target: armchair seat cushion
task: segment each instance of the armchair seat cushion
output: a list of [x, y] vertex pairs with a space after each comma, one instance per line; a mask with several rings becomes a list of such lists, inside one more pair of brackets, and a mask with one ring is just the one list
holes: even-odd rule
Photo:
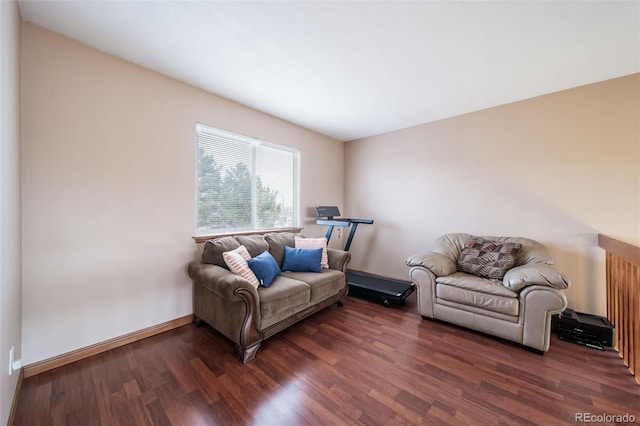
[[456, 286], [444, 284], [436, 284], [436, 297], [440, 299], [499, 313], [516, 317], [519, 313], [519, 299], [512, 297], [507, 297], [465, 289]]
[[491, 280], [461, 272], [457, 272], [450, 275], [436, 278], [436, 282], [449, 285], [460, 288], [487, 294], [511, 298], [518, 298], [518, 293], [505, 287], [502, 280]]

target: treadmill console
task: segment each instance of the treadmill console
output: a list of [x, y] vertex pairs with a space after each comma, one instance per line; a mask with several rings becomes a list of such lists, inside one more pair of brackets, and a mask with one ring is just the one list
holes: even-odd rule
[[319, 218], [323, 218], [332, 219], [341, 215], [337, 206], [318, 206], [316, 207], [315, 208], [317, 217]]

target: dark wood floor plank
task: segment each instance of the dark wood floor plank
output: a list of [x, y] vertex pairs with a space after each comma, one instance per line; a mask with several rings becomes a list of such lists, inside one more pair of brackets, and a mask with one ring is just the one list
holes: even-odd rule
[[330, 425], [347, 424], [380, 425], [528, 425], [575, 425], [577, 413], [633, 415], [640, 424], [640, 388], [616, 352], [596, 350], [560, 341], [553, 335], [550, 351], [542, 356], [505, 341], [437, 321], [424, 321], [416, 311], [415, 294], [404, 305], [390, 308], [362, 299], [350, 298], [346, 307], [331, 306], [265, 341], [254, 361], [243, 366], [235, 357], [233, 344], [208, 326], [185, 326], [24, 380], [17, 406], [15, 422], [17, 426], [83, 425]]
[[[168, 418], [160, 400], [156, 398], [150, 402], [145, 404], [145, 407], [150, 419], [151, 423], [155, 426], [169, 426], [172, 424]], [[207, 410], [202, 410], [205, 412]], [[110, 424], [109, 422], [105, 424]]]
[[100, 421], [104, 424], [115, 424], [116, 421], [112, 414], [111, 407], [111, 394], [107, 387], [105, 383], [99, 383], [94, 385], [94, 394], [93, 396], [96, 402], [98, 410], [98, 416]]

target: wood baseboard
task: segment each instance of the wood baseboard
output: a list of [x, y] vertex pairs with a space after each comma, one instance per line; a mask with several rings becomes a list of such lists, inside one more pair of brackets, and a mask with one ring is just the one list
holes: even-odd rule
[[188, 324], [193, 322], [193, 315], [191, 314], [186, 316], [140, 330], [102, 342], [34, 363], [24, 366], [22, 370], [24, 374], [24, 379], [41, 373], [103, 352], [165, 332]]
[[10, 411], [7, 424], [9, 426], [13, 426], [14, 424], [15, 414], [17, 407], [18, 402], [21, 391], [22, 384], [24, 377], [24, 370], [25, 369], [21, 368], [19, 374], [15, 392], [14, 395], [13, 400]]

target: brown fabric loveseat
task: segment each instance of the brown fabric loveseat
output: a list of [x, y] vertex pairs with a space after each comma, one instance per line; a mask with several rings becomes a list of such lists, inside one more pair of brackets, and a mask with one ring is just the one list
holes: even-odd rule
[[248, 280], [229, 270], [223, 258], [223, 253], [238, 249], [241, 245], [245, 246], [252, 259], [267, 250], [281, 268], [283, 264], [286, 246], [294, 248], [298, 234], [284, 232], [257, 235], [222, 237], [205, 242], [201, 261], [192, 262], [188, 267], [188, 272], [194, 283], [194, 314], [197, 322], [203, 321], [228, 338], [234, 343], [237, 355], [241, 362], [246, 363], [254, 359], [262, 341], [306, 317], [336, 302], [342, 303], [348, 292], [345, 271], [351, 256], [348, 252], [327, 248], [328, 268], [323, 268], [321, 272], [282, 272], [269, 287], [252, 285]]

